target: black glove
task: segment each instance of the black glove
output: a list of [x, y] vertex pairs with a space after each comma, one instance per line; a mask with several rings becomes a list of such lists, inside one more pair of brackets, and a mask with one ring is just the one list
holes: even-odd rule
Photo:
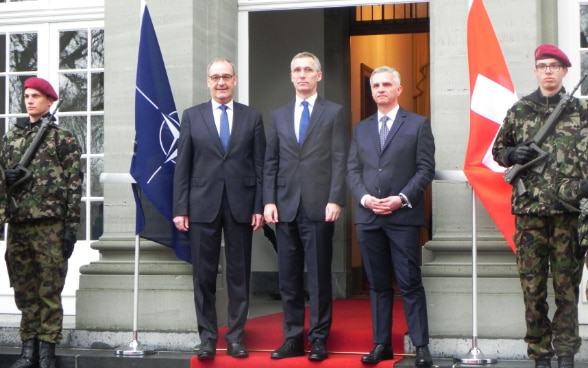
[[530, 147], [525, 145], [521, 145], [516, 147], [509, 153], [508, 157], [511, 164], [520, 164], [522, 165], [527, 163], [532, 160], [538, 156], [538, 152], [534, 150]]
[[580, 185], [580, 189], [582, 193], [580, 193], [584, 196], [588, 196], [588, 180], [583, 180]]
[[63, 242], [63, 253], [65, 258], [68, 259], [70, 258], [73, 252], [75, 244], [77, 240], [76, 234], [70, 231], [66, 231]]
[[6, 185], [9, 186], [13, 185], [15, 182], [19, 180], [22, 175], [22, 171], [18, 169], [10, 168], [9, 168], [5, 170], [5, 175]]

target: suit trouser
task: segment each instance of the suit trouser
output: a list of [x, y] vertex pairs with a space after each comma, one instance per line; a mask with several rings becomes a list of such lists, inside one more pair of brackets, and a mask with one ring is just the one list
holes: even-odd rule
[[370, 296], [374, 344], [391, 344], [392, 336], [392, 314], [394, 293], [393, 286], [393, 272], [395, 272], [397, 284], [401, 293], [406, 318], [410, 336], [415, 346], [427, 345], [429, 341], [427, 308], [425, 291], [422, 282], [419, 258], [420, 254], [419, 238], [420, 234], [420, 226], [399, 225], [386, 222], [385, 218], [379, 216], [372, 224], [357, 224], [357, 234], [361, 250], [364, 268], [370, 284]]
[[237, 223], [232, 215], [225, 195], [217, 218], [211, 223], [190, 223], [190, 237], [192, 256], [195, 307], [199, 332], [201, 341], [212, 340], [216, 342], [218, 338], [216, 303], [216, 292], [219, 260], [221, 248], [221, 233], [224, 233], [226, 267], [225, 267], [228, 298], [228, 329], [225, 339], [229, 342], [243, 342], [244, 329], [248, 314], [249, 302], [252, 238], [252, 227], [250, 223]]
[[321, 221], [310, 221], [301, 207], [294, 222], [276, 224], [276, 233], [278, 249], [279, 280], [281, 297], [284, 314], [284, 332], [285, 338], [302, 338], [304, 329], [305, 311], [304, 288], [304, 264], [306, 260], [307, 274], [307, 284], [310, 300], [310, 319], [308, 335], [309, 340], [321, 339], [326, 340], [330, 332], [332, 317], [332, 282], [331, 277], [332, 247], [332, 239], [334, 232], [334, 223]]

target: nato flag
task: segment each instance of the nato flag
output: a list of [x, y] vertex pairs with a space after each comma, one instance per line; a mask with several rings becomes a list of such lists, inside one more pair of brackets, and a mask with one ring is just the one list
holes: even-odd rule
[[188, 235], [177, 230], [173, 224], [172, 209], [173, 180], [179, 133], [179, 120], [165, 67], [152, 21], [147, 7], [145, 5], [142, 18], [136, 80], [135, 105], [135, 143], [130, 172], [136, 183], [133, 187], [136, 205], [136, 233], [146, 239], [171, 247], [179, 259], [190, 262], [191, 258]]

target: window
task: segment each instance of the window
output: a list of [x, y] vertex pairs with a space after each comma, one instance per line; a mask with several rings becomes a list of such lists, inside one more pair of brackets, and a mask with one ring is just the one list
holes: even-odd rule
[[84, 182], [82, 208], [82, 225], [79, 230], [78, 239], [97, 240], [102, 233], [103, 223], [102, 209], [103, 195], [103, 186], [99, 181], [99, 177], [103, 170], [104, 141], [104, 29], [83, 28], [85, 29], [59, 30], [59, 68], [58, 73], [60, 96], [64, 101], [61, 108], [60, 119], [60, 125], [74, 133], [82, 147], [84, 168]]
[[[582, 74], [588, 73], [588, 0], [558, 0], [558, 45], [568, 56], [572, 64], [572, 68], [570, 68], [568, 74], [564, 80], [564, 83], [569, 93], [578, 82]], [[585, 80], [582, 84], [581, 88], [576, 92], [575, 96], [584, 98], [588, 97], [588, 80]]]
[[[40, 76], [49, 80], [58, 91], [59, 96], [64, 101], [57, 115], [59, 124], [73, 133], [77, 138], [82, 148], [82, 157], [84, 168], [84, 182], [82, 202], [82, 220], [78, 235], [78, 240], [96, 240], [102, 235], [103, 225], [103, 186], [99, 181], [99, 177], [103, 170], [104, 144], [104, 31], [100, 23], [92, 24], [87, 22], [82, 24], [66, 23], [35, 26], [31, 26], [31, 30], [0, 32], [0, 133], [4, 134], [18, 118], [27, 118], [22, 96], [24, 80], [32, 76]], [[57, 66], [52, 70], [51, 65]]]
[[[580, 13], [579, 26], [580, 30], [579, 35], [580, 39], [578, 45], [580, 49], [580, 65], [582, 74], [588, 73], [588, 4], [579, 4], [579, 15]], [[585, 80], [582, 84], [581, 89], [581, 96], [588, 96], [588, 81]]]

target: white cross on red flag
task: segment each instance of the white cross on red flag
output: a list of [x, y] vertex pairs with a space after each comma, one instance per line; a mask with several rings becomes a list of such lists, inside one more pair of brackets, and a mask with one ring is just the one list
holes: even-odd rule
[[515, 90], [499, 44], [482, 0], [470, 0], [470, 6], [467, 25], [467, 39], [470, 87], [470, 127], [469, 138], [464, 167], [464, 172], [477, 196], [513, 250], [515, 250], [513, 239], [515, 228], [514, 217], [511, 213], [511, 186], [504, 181], [504, 168], [500, 166], [492, 159], [492, 145], [508, 109], [517, 101]]

